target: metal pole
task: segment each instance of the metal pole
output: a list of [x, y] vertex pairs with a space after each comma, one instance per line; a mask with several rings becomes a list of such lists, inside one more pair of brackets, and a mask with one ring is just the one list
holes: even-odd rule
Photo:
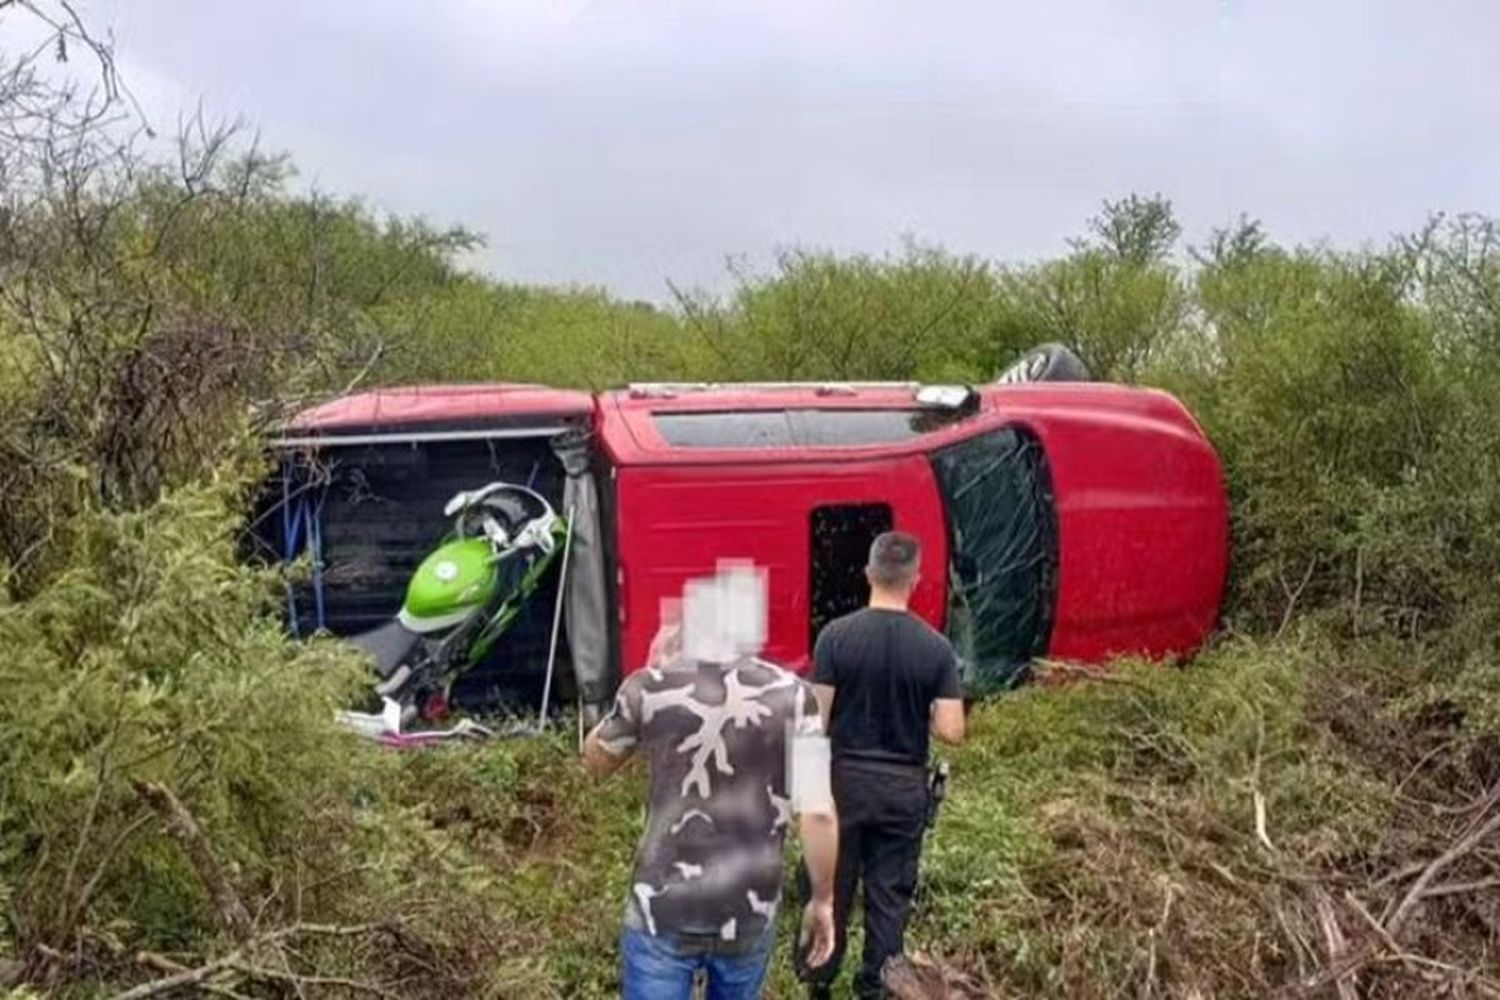
[[536, 438], [546, 438], [563, 433], [569, 429], [565, 426], [542, 426], [544, 427], [461, 431], [447, 431], [392, 433], [376, 433], [341, 435], [332, 430], [319, 433], [291, 434], [272, 441], [273, 447], [289, 449], [306, 448], [314, 449], [388, 444], [482, 440], [502, 440]]
[[586, 739], [584, 720], [584, 705], [580, 689], [576, 701], [576, 708], [578, 721], [577, 726], [577, 749], [579, 753], [582, 753]]
[[538, 732], [544, 730], [547, 725], [547, 715], [553, 678], [563, 605], [565, 600], [570, 552], [577, 504], [575, 500], [568, 510], [567, 522], [554, 618], [550, 639], [548, 660], [538, 724]]

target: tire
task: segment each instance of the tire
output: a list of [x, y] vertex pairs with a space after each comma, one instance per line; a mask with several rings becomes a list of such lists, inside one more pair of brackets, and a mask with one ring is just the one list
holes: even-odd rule
[[1001, 384], [1012, 384], [1042, 382], [1078, 382], [1091, 381], [1088, 369], [1073, 351], [1061, 344], [1052, 343], [1039, 346], [1024, 354], [998, 375], [995, 381]]

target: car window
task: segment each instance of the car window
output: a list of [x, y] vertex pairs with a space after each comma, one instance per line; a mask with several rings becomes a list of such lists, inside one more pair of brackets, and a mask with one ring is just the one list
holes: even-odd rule
[[667, 441], [675, 447], [700, 448], [848, 447], [904, 441], [937, 430], [964, 418], [964, 414], [940, 409], [893, 409], [871, 410], [833, 409], [798, 409], [701, 412], [659, 412], [652, 415], [658, 430]]
[[659, 431], [672, 446], [691, 448], [763, 448], [786, 447], [795, 444], [786, 411], [743, 411], [733, 412], [658, 413], [652, 416]]
[[842, 503], [814, 507], [810, 514], [810, 560], [809, 649], [815, 648], [818, 635], [827, 623], [865, 606], [870, 592], [865, 567], [871, 545], [876, 537], [894, 527], [894, 514], [890, 503], [872, 501], [863, 503]]
[[967, 687], [976, 695], [1006, 688], [1022, 679], [1031, 659], [1044, 652], [1049, 639], [1056, 586], [1057, 548], [1056, 518], [1047, 466], [1040, 441], [1019, 428], [1001, 428], [934, 452], [932, 461], [947, 512], [950, 534], [950, 636], [965, 662]]

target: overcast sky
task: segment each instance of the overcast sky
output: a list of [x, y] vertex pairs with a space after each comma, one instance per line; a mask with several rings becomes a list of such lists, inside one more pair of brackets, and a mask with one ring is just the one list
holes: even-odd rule
[[762, 260], [779, 245], [885, 253], [908, 235], [958, 251], [1011, 260], [1058, 252], [1104, 198], [1158, 190], [1173, 199], [1192, 239], [1246, 211], [1282, 240], [1358, 244], [1417, 227], [1432, 209], [1500, 212], [1500, 11], [1494, 0], [1182, 0], [1006, 2], [999, 0], [412, 0], [402, 3], [344, 0], [80, 0], [88, 19], [114, 32], [122, 73], [160, 127], [201, 99], [212, 115], [245, 117], [269, 146], [292, 152], [306, 181], [326, 191], [362, 195], [379, 208], [477, 228], [489, 242], [476, 264], [505, 279], [604, 285], [625, 295], [662, 300], [666, 281], [719, 287], [726, 254]]

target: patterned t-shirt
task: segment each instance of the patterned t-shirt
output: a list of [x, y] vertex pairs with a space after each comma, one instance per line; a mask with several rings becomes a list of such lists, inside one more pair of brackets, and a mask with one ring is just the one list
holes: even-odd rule
[[684, 661], [636, 672], [621, 685], [611, 712], [602, 723], [598, 735], [607, 751], [621, 755], [636, 750], [648, 758], [650, 784], [648, 818], [634, 868], [627, 923], [655, 935], [746, 942], [756, 941], [775, 917], [782, 877], [782, 850], [792, 811], [788, 788], [790, 735], [821, 735], [822, 729], [812, 688], [787, 670], [762, 661], [749, 659], [729, 664], [701, 664]]

